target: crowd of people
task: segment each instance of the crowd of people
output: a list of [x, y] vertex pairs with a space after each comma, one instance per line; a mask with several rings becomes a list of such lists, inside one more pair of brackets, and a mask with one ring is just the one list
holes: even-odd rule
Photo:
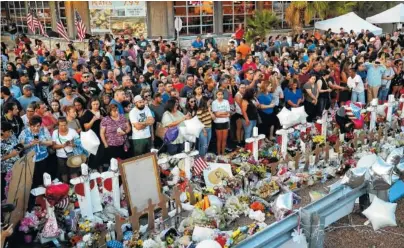
[[244, 30], [241, 25], [229, 41], [227, 50], [219, 51], [217, 42], [210, 34], [204, 39], [198, 36], [189, 49], [179, 49], [176, 42], [162, 39], [150, 41], [143, 37], [117, 37], [107, 34], [102, 38], [96, 36], [89, 38], [88, 51], [77, 50], [72, 42], [64, 49], [57, 43], [52, 47], [48, 47], [40, 40], [31, 41], [26, 35], [18, 35], [12, 47], [1, 42], [2, 70], [1, 165], [2, 181], [17, 159], [25, 153], [34, 150], [36, 155], [33, 187], [41, 184], [43, 171], [66, 181], [78, 174], [77, 170], [68, 166], [68, 158], [73, 154], [86, 154], [80, 142], [81, 133], [91, 130], [98, 137], [100, 144], [96, 153], [89, 156], [88, 163], [90, 168], [101, 171], [108, 167], [111, 157], [123, 159], [148, 153], [153, 147], [173, 155], [183, 151], [186, 138], [180, 133], [176, 139], [170, 142], [163, 142], [163, 134], [170, 128], [183, 126], [185, 121], [197, 117], [204, 126], [197, 140], [192, 145], [203, 157], [209, 151], [222, 155], [235, 146], [242, 146], [245, 140], [253, 135], [253, 128], [258, 127], [260, 133], [265, 134], [269, 142], [274, 140], [276, 130], [281, 128], [276, 114], [284, 107], [292, 109], [303, 105], [308, 116], [306, 121], [312, 122], [321, 116], [324, 109], [334, 109], [350, 100], [365, 104], [377, 97], [382, 103], [390, 93], [398, 98], [402, 92], [404, 84], [404, 34], [399, 30], [391, 34], [376, 36], [367, 30], [334, 33], [329, 30], [323, 34], [303, 32], [297, 35], [258, 37], [248, 45], [244, 38]]

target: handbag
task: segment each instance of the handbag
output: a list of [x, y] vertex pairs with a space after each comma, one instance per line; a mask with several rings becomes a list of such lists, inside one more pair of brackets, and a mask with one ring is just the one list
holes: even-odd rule
[[129, 137], [127, 134], [124, 142], [124, 151], [127, 152], [128, 152], [131, 146], [130, 144]]
[[[66, 154], [67, 158], [69, 158], [75, 155], [74, 154], [73, 152], [67, 152], [63, 146], [63, 149]], [[58, 139], [61, 144], [62, 144], [62, 141], [60, 140], [59, 131], [58, 132]]]
[[161, 139], [162, 140], [164, 139], [165, 135], [166, 132], [168, 128], [165, 127], [161, 124], [163, 123], [157, 123], [156, 126], [156, 130], [155, 135]]

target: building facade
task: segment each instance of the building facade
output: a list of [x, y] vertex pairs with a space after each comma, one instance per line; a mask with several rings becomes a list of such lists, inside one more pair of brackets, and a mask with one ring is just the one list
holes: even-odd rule
[[28, 9], [34, 9], [38, 18], [43, 24], [47, 31], [56, 30], [56, 20], [60, 19], [64, 24], [71, 38], [76, 37], [76, 31], [74, 27], [74, 10], [78, 11], [87, 27], [88, 33], [95, 34], [113, 33], [115, 35], [138, 35], [143, 34], [149, 38], [155, 38], [159, 36], [166, 38], [173, 38], [176, 34], [174, 23], [176, 16], [182, 19], [183, 27], [179, 33], [181, 37], [191, 37], [197, 35], [210, 33], [219, 36], [234, 33], [240, 23], [245, 24], [246, 20], [258, 10], [267, 9], [273, 11], [281, 22], [280, 25], [282, 29], [289, 29], [288, 25], [284, 20], [284, 12], [291, 1], [158, 1], [154, 2], [134, 1], [90, 1], [86, 2], [66, 1], [1, 1], [1, 19], [2, 31], [9, 22], [16, 23], [19, 32], [29, 33], [26, 21]]

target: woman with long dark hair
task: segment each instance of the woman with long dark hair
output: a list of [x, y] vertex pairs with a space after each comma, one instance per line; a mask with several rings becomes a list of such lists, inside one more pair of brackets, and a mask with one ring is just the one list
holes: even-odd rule
[[201, 156], [205, 156], [208, 150], [212, 134], [212, 121], [216, 118], [214, 114], [212, 113], [211, 108], [209, 105], [210, 101], [205, 97], [201, 99], [197, 112], [198, 119], [204, 124], [204, 127], [199, 136], [198, 143], [198, 149], [199, 153]]
[[255, 98], [255, 89], [253, 88], [247, 88], [243, 96], [242, 105], [241, 104], [242, 115], [243, 117], [242, 122], [244, 130], [244, 138], [247, 139], [251, 137], [252, 137], [253, 132], [253, 128], [257, 125], [258, 115], [257, 107], [253, 101]]
[[308, 115], [307, 118], [307, 122], [313, 122], [316, 116], [317, 111], [316, 111], [318, 100], [318, 94], [319, 96], [317, 85], [315, 84], [316, 80], [316, 75], [312, 75], [311, 74], [308, 80], [304, 85], [303, 87], [304, 91], [304, 99], [305, 97], [304, 103], [305, 111]]
[[229, 102], [225, 99], [224, 98], [224, 91], [220, 89], [216, 93], [216, 99], [212, 104], [212, 111], [215, 115], [215, 121], [214, 119], [217, 141], [217, 154], [220, 155], [224, 155], [225, 150], [227, 142], [228, 131], [229, 127], [230, 107], [230, 106]]
[[272, 103], [273, 99], [272, 94], [273, 89], [272, 84], [267, 81], [263, 81], [265, 82], [262, 82], [260, 88], [260, 92], [257, 97], [259, 103], [259, 107], [260, 111], [259, 112], [262, 122], [260, 130], [266, 135], [267, 139], [272, 140], [274, 136], [274, 133], [275, 127], [278, 122], [276, 114], [274, 110], [275, 105], [276, 104]]
[[193, 95], [192, 97], [188, 97], [187, 100], [186, 105], [184, 110], [184, 114], [188, 114], [188, 112], [191, 116], [192, 117], [196, 116], [198, 107], [197, 108], [196, 99]]

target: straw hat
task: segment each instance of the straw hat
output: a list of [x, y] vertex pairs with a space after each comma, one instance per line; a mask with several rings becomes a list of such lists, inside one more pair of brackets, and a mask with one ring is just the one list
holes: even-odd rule
[[71, 168], [77, 168], [81, 166], [81, 164], [86, 162], [87, 158], [85, 155], [81, 154], [82, 155], [78, 155], [70, 156], [67, 161], [67, 166]]

